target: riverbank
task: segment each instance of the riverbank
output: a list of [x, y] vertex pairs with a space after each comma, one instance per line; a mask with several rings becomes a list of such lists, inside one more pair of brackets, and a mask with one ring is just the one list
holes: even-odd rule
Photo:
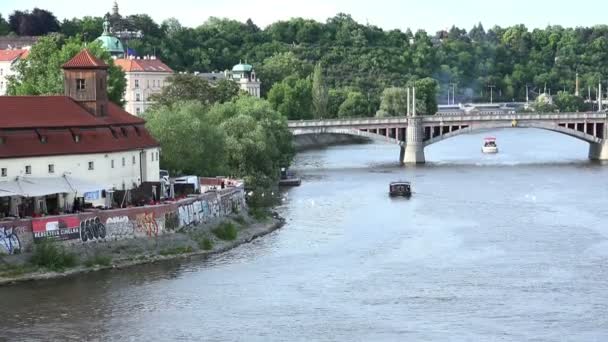
[[345, 134], [311, 134], [307, 135], [298, 135], [294, 137], [294, 147], [296, 151], [300, 152], [312, 149], [317, 149], [337, 145], [364, 144], [369, 143], [371, 140], [365, 137]]
[[275, 214], [265, 218], [255, 218], [243, 211], [243, 213], [216, 219], [210, 222], [185, 227], [173, 234], [160, 235], [155, 238], [139, 238], [99, 243], [84, 244], [66, 251], [77, 258], [77, 265], [61, 270], [52, 271], [46, 268], [32, 265], [30, 261], [35, 252], [11, 256], [10, 260], [0, 257], [0, 286], [19, 282], [66, 277], [78, 274], [108, 269], [122, 269], [137, 265], [179, 258], [186, 258], [197, 255], [209, 256], [225, 252], [236, 247], [250, 242], [257, 238], [268, 234], [278, 229], [284, 224], [284, 220]]

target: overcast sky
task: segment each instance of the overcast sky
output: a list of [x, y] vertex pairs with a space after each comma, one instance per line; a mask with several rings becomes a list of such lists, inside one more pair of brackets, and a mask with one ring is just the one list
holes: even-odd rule
[[[480, 22], [487, 28], [496, 25], [505, 26], [522, 23], [531, 28], [558, 25], [569, 27], [608, 24], [608, 1], [604, 0], [571, 1], [547, 0], [504, 0], [500, 1], [464, 0], [455, 1], [437, 0], [306, 0], [300, 1], [278, 0], [232, 0], [228, 1], [216, 0], [118, 0], [120, 13], [124, 15], [146, 13], [160, 23], [165, 19], [175, 16], [184, 26], [196, 26], [203, 23], [209, 16], [226, 17], [243, 21], [250, 18], [259, 26], [264, 27], [275, 21], [298, 17], [311, 18], [322, 22], [340, 12], [351, 14], [360, 23], [367, 23], [387, 29], [424, 29], [430, 32], [448, 28], [454, 25], [463, 28], [470, 29], [475, 23]], [[101, 16], [112, 9], [113, 0], [100, 0], [94, 1], [78, 0], [0, 0], [0, 12], [6, 18], [15, 10], [31, 9], [36, 6], [51, 11], [60, 19], [87, 16]]]

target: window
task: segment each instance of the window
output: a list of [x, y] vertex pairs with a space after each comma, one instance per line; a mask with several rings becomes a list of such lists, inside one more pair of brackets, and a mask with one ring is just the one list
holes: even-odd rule
[[84, 91], [85, 89], [85, 79], [76, 79], [76, 89], [79, 91]]
[[54, 164], [49, 164], [48, 167], [48, 173], [53, 174], [55, 172], [54, 168]]
[[7, 175], [7, 168], [1, 168], [1, 175], [2, 177], [6, 177]]
[[0, 89], [3, 89], [4, 87], [4, 82], [2, 82], [4, 81], [0, 82]]
[[75, 142], [77, 143], [80, 142], [80, 136], [79, 134], [75, 134], [73, 137]]
[[25, 173], [27, 174], [31, 174], [32, 169], [30, 165], [26, 165], [28, 166], [25, 166]]
[[139, 101], [137, 102], [141, 101], [141, 98], [139, 93], [136, 93], [136, 101]]
[[156, 152], [156, 161], [159, 161], [159, 152]]
[[122, 166], [124, 167], [126, 164], [125, 157], [122, 157]]
[[100, 113], [101, 111], [100, 115], [105, 116], [106, 113], [105, 108], [105, 107], [102, 103], [100, 106]]
[[114, 160], [112, 158], [111, 163], [111, 168], [114, 168], [115, 166]]
[[3, 74], [3, 70], [4, 69], [0, 68], [0, 76], [4, 75]]
[[139, 107], [137, 107], [136, 110], [136, 114], [139, 115], [141, 111]]
[[135, 79], [137, 80], [134, 80], [134, 86], [135, 88], [139, 88], [139, 80]]
[[94, 170], [94, 163], [95, 162], [92, 161], [88, 162], [88, 170]]
[[134, 156], [132, 156], [132, 164], [135, 165], [136, 163], [136, 157]]

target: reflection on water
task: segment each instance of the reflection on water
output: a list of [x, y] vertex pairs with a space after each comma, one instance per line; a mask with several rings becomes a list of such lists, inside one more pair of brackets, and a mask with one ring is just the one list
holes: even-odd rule
[[[64, 279], [0, 288], [0, 308], [2, 336], [14, 340], [109, 340], [260, 341], [411, 340], [602, 341], [608, 339], [608, 225], [608, 168], [586, 160], [588, 144], [553, 133], [537, 130], [518, 129], [493, 131], [501, 153], [483, 156], [480, 151], [484, 133], [445, 140], [426, 149], [427, 165], [404, 169], [398, 165], [399, 147], [379, 144], [336, 147], [298, 154], [295, 168], [303, 179], [303, 186], [286, 191], [278, 209], [287, 220], [285, 228], [220, 256], [140, 266], [124, 271], [107, 271]], [[388, 182], [398, 179], [412, 180], [414, 195], [411, 199], [388, 198]]]

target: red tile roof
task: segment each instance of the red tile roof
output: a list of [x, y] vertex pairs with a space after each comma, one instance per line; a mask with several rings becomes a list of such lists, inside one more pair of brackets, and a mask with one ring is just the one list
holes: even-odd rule
[[118, 59], [114, 61], [116, 65], [121, 67], [125, 72], [158, 72], [173, 73], [173, 70], [161, 61], [157, 59]]
[[80, 51], [77, 55], [63, 65], [62, 68], [67, 69], [103, 69], [108, 68], [108, 65], [102, 60], [92, 55], [88, 49], [85, 49]]
[[13, 61], [19, 58], [26, 58], [29, 54], [29, 50], [23, 49], [9, 49], [7, 50], [0, 50], [0, 61]]
[[[159, 146], [158, 142], [152, 137], [146, 129], [144, 120], [131, 115], [118, 106], [112, 103], [108, 103], [108, 115], [103, 117], [95, 117], [70, 97], [62, 96], [0, 96], [0, 138], [0, 158], [7, 158], [92, 153], [104, 153], [154, 147]], [[80, 142], [75, 142], [72, 134], [81, 134]], [[39, 134], [47, 137], [45, 144], [40, 141]], [[126, 136], [122, 133], [123, 129], [127, 132]], [[113, 129], [117, 134], [112, 134]]]

